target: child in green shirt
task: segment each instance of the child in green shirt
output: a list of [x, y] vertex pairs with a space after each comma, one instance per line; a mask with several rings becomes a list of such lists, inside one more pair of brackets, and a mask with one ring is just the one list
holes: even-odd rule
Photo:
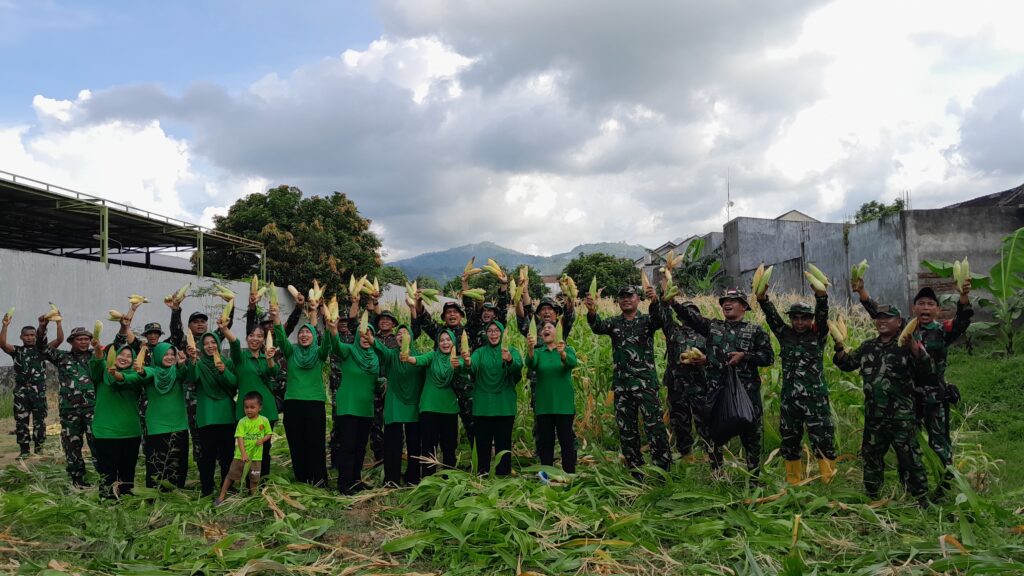
[[260, 479], [263, 454], [263, 445], [272, 439], [272, 431], [269, 420], [261, 414], [263, 399], [262, 395], [256, 391], [251, 391], [243, 398], [243, 409], [246, 416], [238, 422], [235, 433], [236, 445], [233, 459], [219, 495], [215, 501], [215, 506], [222, 504], [228, 490], [234, 482], [241, 480], [246, 463], [250, 465], [249, 484], [250, 491], [254, 491]]

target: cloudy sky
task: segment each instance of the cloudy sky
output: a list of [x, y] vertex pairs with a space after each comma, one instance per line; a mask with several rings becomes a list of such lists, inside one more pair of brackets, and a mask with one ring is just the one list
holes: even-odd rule
[[726, 174], [733, 194], [732, 215], [772, 217], [795, 207], [820, 219], [843, 220], [867, 200], [889, 201], [909, 189], [914, 208], [934, 207], [1020, 185], [1024, 175], [1024, 3], [1007, 1], [743, 0], [677, 0], [622, 2], [585, 0], [309, 2], [242, 1], [150, 3], [128, 1], [0, 0], [0, 52], [4, 88], [0, 93], [0, 168], [207, 225], [237, 198], [285, 182], [312, 194], [346, 191], [383, 237], [389, 260], [485, 239], [532, 253], [556, 253], [583, 242], [623, 240], [653, 246], [671, 238], [718, 229], [726, 221]]

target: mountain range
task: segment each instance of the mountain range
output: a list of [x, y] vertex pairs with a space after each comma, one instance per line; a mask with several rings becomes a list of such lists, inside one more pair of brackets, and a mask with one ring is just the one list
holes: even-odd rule
[[403, 270], [410, 279], [420, 276], [429, 276], [443, 283], [449, 279], [460, 275], [470, 257], [476, 256], [478, 265], [485, 263], [487, 258], [492, 258], [507, 269], [525, 264], [534, 269], [538, 274], [545, 275], [559, 274], [568, 262], [582, 253], [603, 253], [635, 260], [647, 253], [647, 249], [642, 246], [618, 242], [582, 244], [566, 252], [549, 256], [530, 255], [489, 242], [482, 242], [456, 247], [442, 251], [426, 253], [417, 256], [387, 263]]

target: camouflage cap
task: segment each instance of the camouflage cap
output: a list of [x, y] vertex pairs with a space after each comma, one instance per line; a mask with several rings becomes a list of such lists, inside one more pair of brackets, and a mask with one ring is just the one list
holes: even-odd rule
[[164, 334], [162, 330], [161, 324], [157, 322], [151, 322], [144, 325], [143, 335], [153, 332], [157, 332], [160, 336]]
[[898, 307], [894, 305], [883, 305], [878, 307], [874, 318], [902, 318], [902, 313]]
[[387, 318], [391, 320], [396, 327], [399, 323], [399, 319], [389, 310], [385, 310], [380, 312], [376, 318], [374, 323], [376, 328], [379, 329], [379, 324], [382, 319]]
[[630, 285], [626, 285], [621, 287], [618, 291], [617, 296], [621, 297], [625, 296], [638, 295], [640, 294], [636, 286]]
[[787, 310], [787, 315], [802, 315], [813, 316], [814, 312], [812, 308], [808, 305], [804, 303], [795, 303]]
[[720, 305], [727, 300], [736, 300], [742, 302], [749, 310], [750, 306], [746, 298], [746, 294], [739, 288], [734, 287], [726, 289], [718, 299]]
[[553, 298], [549, 296], [543, 296], [537, 306], [538, 313], [542, 307], [547, 306], [551, 307], [557, 315], [561, 315], [563, 313], [563, 309], [561, 305], [558, 301]]
[[463, 306], [460, 302], [452, 300], [444, 303], [442, 307], [442, 315], [450, 308], [455, 308], [464, 318], [465, 314], [465, 310]]
[[485, 310], [489, 310], [496, 311], [497, 309], [497, 305], [493, 302], [487, 301], [482, 304], [482, 308]]
[[87, 336], [91, 341], [93, 334], [84, 327], [75, 327], [70, 334], [66, 339], [68, 343], [72, 342], [76, 338], [82, 336]]

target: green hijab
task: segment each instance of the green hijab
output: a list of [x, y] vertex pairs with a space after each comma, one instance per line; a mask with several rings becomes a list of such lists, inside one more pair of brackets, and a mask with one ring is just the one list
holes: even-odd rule
[[[116, 348], [115, 354], [119, 356], [122, 351], [127, 348], [131, 352], [132, 363], [126, 368], [116, 370], [120, 372], [125, 372], [134, 371], [134, 362], [136, 358], [136, 352], [127, 344], [122, 344]], [[103, 376], [103, 380], [106, 385], [113, 387], [117, 390], [116, 386], [120, 384], [108, 370], [104, 369]]]
[[296, 341], [291, 358], [290, 357], [289, 362], [302, 369], [311, 369], [315, 367], [319, 361], [319, 336], [314, 326], [307, 321], [299, 327], [299, 332], [304, 328], [308, 328], [312, 334], [312, 342], [307, 346], [303, 346]]
[[[448, 386], [454, 375], [454, 370], [450, 363], [450, 353], [446, 353], [440, 352], [439, 344], [434, 350], [434, 357], [431, 362], [428, 369], [430, 376], [428, 380], [433, 382], [439, 389]], [[455, 349], [456, 339], [453, 329], [444, 329], [440, 334], [448, 334], [452, 342], [453, 349]], [[438, 339], [441, 337], [439, 333]]]
[[153, 361], [152, 366], [147, 367], [147, 375], [151, 376], [157, 393], [163, 395], [169, 393], [173, 388], [177, 379], [177, 363], [168, 368], [163, 365], [163, 359], [168, 351], [174, 347], [168, 342], [161, 342], [154, 347], [153, 352]]
[[[221, 342], [220, 338], [215, 332], [206, 332], [201, 337], [199, 341], [199, 361], [197, 367], [198, 376], [206, 394], [215, 400], [222, 400], [232, 397], [223, 388], [219, 383], [218, 376], [220, 373], [216, 367], [213, 356], [205, 353], [205, 341], [208, 336], [213, 337], [219, 349]], [[222, 362], [227, 364], [227, 360], [222, 357]]]
[[[361, 335], [356, 334], [356, 341], [351, 344], [357, 351], [349, 357], [355, 362], [359, 369], [367, 373], [376, 375], [380, 373], [380, 366], [379, 359], [372, 346], [367, 349], [363, 349], [361, 345]], [[367, 327], [371, 333], [376, 334], [376, 330], [371, 326]]]

